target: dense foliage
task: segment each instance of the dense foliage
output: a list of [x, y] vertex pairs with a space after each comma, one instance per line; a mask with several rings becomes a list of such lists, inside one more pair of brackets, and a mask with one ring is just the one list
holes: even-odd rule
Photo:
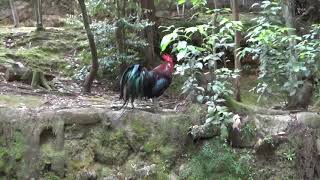
[[277, 86], [277, 89], [281, 89], [282, 93], [292, 97], [303, 83], [302, 79], [298, 77], [310, 77], [311, 75], [318, 76], [320, 64], [319, 58], [320, 54], [320, 41], [318, 40], [318, 36], [320, 27], [319, 24], [313, 25], [310, 32], [304, 35], [298, 35], [289, 33], [289, 31], [296, 31], [285, 26], [284, 20], [282, 17], [282, 10], [280, 2], [263, 1], [261, 7], [263, 9], [258, 17], [254, 19], [255, 25], [249, 29], [246, 37], [249, 47], [244, 48], [242, 52], [243, 55], [248, 52], [254, 54], [256, 58], [260, 60], [260, 72], [259, 79], [261, 80], [256, 89], [258, 93], [265, 94], [274, 94], [271, 84]]
[[[222, 138], [226, 138], [228, 134], [227, 129], [228, 124], [232, 122], [233, 116], [224, 104], [226, 98], [232, 94], [232, 87], [231, 80], [236, 76], [236, 72], [226, 68], [217, 69], [217, 65], [218, 61], [224, 64], [226, 57], [225, 51], [234, 49], [234, 34], [236, 30], [241, 30], [242, 26], [241, 22], [231, 21], [225, 15], [229, 13], [229, 9], [223, 10], [207, 11], [205, 12], [211, 14], [211, 21], [205, 24], [185, 28], [183, 27], [168, 27], [165, 31], [171, 32], [164, 36], [161, 42], [161, 49], [164, 50], [170, 45], [172, 46], [173, 52], [177, 54], [177, 59], [179, 63], [176, 67], [176, 72], [181, 75], [188, 75], [181, 92], [195, 95], [200, 103], [206, 103], [208, 106], [208, 111], [206, 123], [210, 123], [219, 124], [221, 127], [221, 134]], [[212, 78], [209, 78], [209, 82], [202, 84], [199, 82], [204, 78], [206, 73], [211, 74]], [[196, 37], [201, 39], [201, 44], [196, 44], [191, 40]]]

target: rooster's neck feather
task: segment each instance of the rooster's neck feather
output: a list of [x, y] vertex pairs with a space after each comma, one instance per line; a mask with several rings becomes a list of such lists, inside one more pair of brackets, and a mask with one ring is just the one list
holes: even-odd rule
[[171, 75], [173, 73], [174, 65], [173, 63], [167, 62], [168, 63], [161, 64], [153, 69], [152, 71], [157, 72], [155, 73], [159, 73]]

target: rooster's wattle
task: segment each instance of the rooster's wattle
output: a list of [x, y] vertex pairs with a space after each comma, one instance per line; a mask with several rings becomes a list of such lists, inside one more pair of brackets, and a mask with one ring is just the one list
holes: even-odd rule
[[135, 99], [140, 98], [155, 98], [161, 96], [171, 83], [174, 66], [173, 57], [167, 54], [162, 54], [162, 58], [166, 63], [160, 65], [153, 69], [154, 70], [149, 71], [144, 67], [138, 64], [132, 65], [126, 69], [121, 78], [120, 85], [120, 99], [124, 100], [123, 106], [127, 104], [131, 99], [132, 106]]

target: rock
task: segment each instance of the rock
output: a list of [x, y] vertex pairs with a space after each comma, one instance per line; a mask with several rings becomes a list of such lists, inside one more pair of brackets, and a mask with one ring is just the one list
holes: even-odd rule
[[62, 110], [58, 110], [55, 115], [58, 116], [56, 115], [60, 116], [60, 118], [64, 120], [65, 124], [69, 125], [76, 124], [88, 125], [89, 124], [95, 124], [102, 121], [103, 118], [99, 115], [101, 114], [103, 110], [101, 109], [95, 109], [95, 110], [91, 108], [82, 108], [80, 112], [79, 109], [72, 109]]
[[274, 155], [275, 151], [279, 146], [282, 143], [287, 141], [288, 140], [286, 135], [285, 133], [281, 133], [276, 135], [270, 136], [268, 136], [262, 139], [258, 139], [257, 143], [254, 145], [254, 149], [257, 154], [265, 157], [269, 157], [272, 155]]
[[111, 175], [110, 176], [104, 177], [103, 176], [103, 180], [118, 180], [120, 178], [115, 177], [117, 176]]
[[187, 167], [187, 164], [181, 164], [178, 170], [178, 175], [181, 176], [184, 172]]
[[[149, 178], [158, 176], [157, 172], [158, 164], [172, 164], [193, 145], [187, 135], [187, 128], [193, 124], [199, 124], [201, 113], [197, 111], [178, 113], [165, 113], [157, 114], [139, 110], [129, 111], [125, 111], [123, 116], [118, 116], [121, 112], [112, 110], [111, 108], [82, 108], [60, 109], [57, 108], [41, 110], [35, 109], [10, 108], [0, 107], [0, 125], [4, 124], [9, 126], [0, 126], [0, 137], [1, 135], [1, 130], [6, 129], [10, 130], [15, 128], [22, 129], [23, 135], [26, 141], [26, 147], [22, 147], [26, 152], [21, 155], [21, 161], [17, 162], [16, 166], [20, 168], [28, 179], [32, 177], [38, 179], [46, 179], [42, 170], [38, 168], [41, 160], [40, 148], [41, 142], [46, 142], [43, 133], [43, 129], [51, 129], [54, 136], [50, 142], [56, 148], [59, 155], [63, 155], [62, 161], [58, 163], [56, 169], [60, 171], [61, 166], [64, 173], [58, 176], [64, 176], [71, 179], [129, 179], [133, 177], [137, 177], [137, 179]], [[49, 169], [53, 170], [54, 161], [49, 161], [52, 162]], [[131, 147], [137, 143], [137, 149]], [[136, 168], [131, 167], [132, 164], [137, 164]], [[161, 139], [154, 138], [154, 134]], [[161, 149], [158, 151], [153, 151], [153, 149]], [[131, 139], [129, 138], [130, 134], [132, 130]], [[146, 151], [149, 147], [150, 151]], [[111, 170], [103, 170], [107, 168]]]
[[95, 170], [89, 169], [91, 170], [84, 170], [77, 175], [76, 180], [96, 180], [97, 178], [97, 174]]
[[286, 131], [290, 123], [291, 121], [292, 123], [292, 117], [288, 115], [256, 115], [255, 118], [254, 122], [256, 126], [259, 133], [264, 137], [268, 135], [274, 135], [279, 133], [280, 132]]
[[180, 178], [173, 172], [171, 173], [170, 173], [168, 178], [170, 179], [168, 180], [177, 180]]
[[155, 173], [156, 171], [156, 165], [154, 164], [150, 164], [152, 165], [142, 167], [142, 168], [135, 170], [136, 175], [138, 178], [139, 179], [144, 179], [144, 178], [149, 176]]
[[188, 133], [188, 134], [192, 136], [193, 140], [197, 140], [202, 139], [209, 138], [220, 135], [220, 130], [219, 126], [215, 125], [212, 123], [206, 123], [202, 125], [195, 125], [190, 127]]
[[320, 139], [317, 139], [316, 142], [316, 146], [318, 155], [320, 156]]
[[[129, 146], [123, 142], [119, 142], [121, 143], [117, 143], [118, 145], [113, 144], [112, 146], [108, 147], [99, 147], [94, 149], [95, 156], [95, 160], [98, 162], [109, 165], [120, 165], [124, 163], [126, 159], [129, 155]], [[122, 143], [124, 144], [121, 144]]]
[[289, 96], [289, 98], [288, 102], [286, 106], [286, 109], [290, 110], [300, 109], [307, 110], [309, 105], [311, 104], [313, 95], [315, 88], [314, 90], [315, 81], [313, 76], [310, 76], [303, 81], [303, 83], [302, 87], [298, 88], [293, 96]]
[[319, 113], [311, 112], [300, 112], [295, 115], [298, 122], [301, 122], [305, 124], [309, 127], [314, 128], [320, 128], [320, 115]]

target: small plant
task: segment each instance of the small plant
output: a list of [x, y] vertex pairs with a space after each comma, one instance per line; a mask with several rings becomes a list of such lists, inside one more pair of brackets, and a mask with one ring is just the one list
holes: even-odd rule
[[294, 149], [291, 149], [287, 152], [285, 152], [284, 151], [283, 156], [286, 160], [291, 161], [295, 160], [296, 156], [295, 151]]
[[222, 144], [216, 139], [205, 144], [200, 152], [191, 159], [184, 170], [183, 169], [182, 178], [193, 179], [250, 179], [252, 173], [252, 169], [251, 165], [252, 157], [250, 154], [238, 154], [233, 151], [227, 144]]
[[254, 123], [252, 122], [248, 122], [244, 125], [246, 126], [243, 126], [242, 131], [243, 132], [245, 136], [250, 137], [256, 136], [255, 135], [255, 134], [257, 130], [257, 129]]

